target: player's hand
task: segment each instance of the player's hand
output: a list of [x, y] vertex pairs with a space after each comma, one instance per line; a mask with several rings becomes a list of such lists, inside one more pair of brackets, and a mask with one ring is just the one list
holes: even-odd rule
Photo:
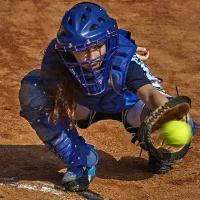
[[139, 56], [141, 61], [146, 61], [149, 57], [149, 52], [146, 48], [142, 47], [138, 47], [136, 51], [137, 55]]

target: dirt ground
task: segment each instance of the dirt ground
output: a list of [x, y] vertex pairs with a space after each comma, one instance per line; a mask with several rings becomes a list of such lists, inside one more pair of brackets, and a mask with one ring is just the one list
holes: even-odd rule
[[[67, 199], [74, 200], [84, 199], [131, 200], [139, 199], [152, 200], [174, 200], [178, 199], [187, 200], [200, 200], [200, 131], [199, 127], [192, 141], [191, 148], [181, 164], [177, 165], [171, 172], [165, 175], [154, 175], [148, 171], [147, 163], [147, 155], [145, 151], [139, 159], [140, 148], [130, 143], [131, 136], [126, 132], [121, 124], [115, 121], [101, 121], [84, 130], [79, 129], [80, 135], [84, 136], [88, 143], [94, 144], [100, 158], [95, 179], [90, 186], [90, 191], [94, 193], [86, 198], [86, 194], [68, 193], [53, 189], [53, 184], [58, 184], [65, 171], [65, 165], [44, 146], [28, 123], [19, 116], [20, 108], [18, 98], [18, 93], [20, 86], [20, 80], [30, 71], [40, 67], [42, 52], [56, 35], [62, 17], [65, 11], [79, 1], [56, 0], [58, 1], [40, 0], [0, 0], [0, 7], [0, 135], [0, 199], [28, 200], [63, 200]], [[196, 122], [200, 123], [200, 89], [200, 59], [199, 55], [200, 39], [200, 0], [194, 0], [121, 0], [93, 1], [104, 6], [112, 17], [117, 19], [119, 27], [131, 31], [133, 37], [139, 46], [144, 46], [150, 50], [150, 57], [147, 62], [153, 74], [164, 79], [163, 87], [171, 95], [176, 96], [175, 86], [179, 87], [179, 95], [189, 95], [192, 100], [191, 114]]]

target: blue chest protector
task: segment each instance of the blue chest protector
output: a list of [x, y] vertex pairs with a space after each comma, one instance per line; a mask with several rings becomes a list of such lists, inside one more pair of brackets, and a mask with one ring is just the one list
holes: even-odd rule
[[89, 108], [89, 109], [94, 110], [98, 112], [110, 113], [115, 112], [121, 112], [125, 110], [129, 107], [134, 105], [139, 99], [137, 96], [127, 89], [125, 88], [125, 84], [127, 72], [132, 58], [136, 51], [137, 46], [131, 41], [122, 35], [120, 33], [119, 38], [119, 46], [118, 50], [117, 55], [115, 55], [112, 65], [112, 82], [113, 82], [112, 86], [108, 86], [104, 92], [98, 95], [94, 96], [83, 96], [85, 97], [77, 100], [79, 104]]
[[[129, 32], [123, 30], [119, 30], [119, 47], [117, 53], [113, 59], [112, 68], [112, 82], [113, 82], [112, 86], [108, 86], [104, 92], [98, 95], [93, 96], [87, 95], [77, 100], [77, 103], [84, 106], [89, 108], [91, 110], [107, 113], [121, 112], [134, 105], [139, 99], [138, 97], [129, 90], [125, 88], [125, 84], [127, 72], [132, 58], [136, 51], [137, 47], [131, 39], [127, 39], [131, 36]], [[48, 71], [49, 66], [57, 66], [62, 65], [55, 51], [54, 47], [56, 40], [54, 39], [51, 43], [47, 49], [43, 60], [42, 65], [41, 74], [44, 71]], [[55, 87], [57, 83], [55, 74], [50, 71], [49, 70], [48, 75], [45, 75], [42, 80], [45, 91], [47, 91], [53, 95], [55, 91]]]

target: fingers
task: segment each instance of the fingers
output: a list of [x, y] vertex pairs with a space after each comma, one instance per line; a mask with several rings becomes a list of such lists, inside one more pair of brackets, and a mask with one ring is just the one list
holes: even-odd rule
[[138, 56], [139, 56], [141, 61], [145, 61], [149, 58], [149, 54], [150, 54], [148, 50], [146, 48], [142, 47], [138, 47], [136, 51]]
[[149, 57], [149, 51], [145, 54], [141, 55], [137, 53], [137, 54], [139, 57], [141, 61], [146, 61]]
[[146, 53], [147, 51], [147, 49], [143, 47], [140, 47], [138, 46], [136, 51], [139, 52], [141, 52]]

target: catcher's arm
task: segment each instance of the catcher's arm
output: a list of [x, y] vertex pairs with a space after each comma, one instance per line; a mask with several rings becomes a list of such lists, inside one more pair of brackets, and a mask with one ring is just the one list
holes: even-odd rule
[[151, 84], [147, 84], [138, 89], [137, 93], [136, 94], [144, 103], [147, 107], [153, 111], [157, 109], [158, 107], [164, 105], [167, 101], [168, 103], [168, 100], [165, 95], [164, 95], [159, 92], [154, 88], [153, 87]]

